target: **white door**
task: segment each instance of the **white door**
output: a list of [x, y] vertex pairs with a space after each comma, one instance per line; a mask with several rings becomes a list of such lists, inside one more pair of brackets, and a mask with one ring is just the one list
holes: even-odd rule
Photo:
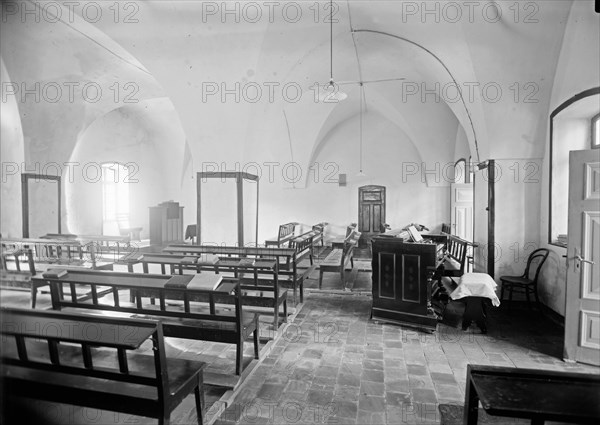
[[566, 300], [565, 327], [565, 346], [564, 353], [565, 359], [596, 365], [600, 365], [600, 150], [570, 151], [569, 168], [569, 203]]
[[472, 183], [466, 184], [455, 184], [451, 184], [451, 228], [452, 234], [471, 242], [473, 241], [473, 187]]

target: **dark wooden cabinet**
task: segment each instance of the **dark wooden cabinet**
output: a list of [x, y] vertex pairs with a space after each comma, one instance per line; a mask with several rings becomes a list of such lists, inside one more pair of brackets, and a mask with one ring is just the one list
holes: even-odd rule
[[405, 242], [403, 238], [380, 236], [374, 237], [372, 241], [372, 291], [373, 301], [371, 313], [372, 319], [396, 323], [421, 328], [432, 331], [436, 329], [438, 318], [431, 307], [431, 285], [437, 269], [443, 260], [445, 241], [445, 236], [433, 235], [426, 235], [434, 243], [417, 243]]
[[150, 213], [149, 221], [150, 225], [150, 243], [153, 245], [163, 245], [175, 242], [181, 242], [184, 240], [183, 227], [183, 207], [177, 202], [170, 202], [165, 202], [153, 207], [149, 207]]

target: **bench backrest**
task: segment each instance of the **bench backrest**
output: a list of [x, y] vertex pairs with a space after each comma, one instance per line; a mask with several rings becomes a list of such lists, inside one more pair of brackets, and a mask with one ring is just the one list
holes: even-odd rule
[[1, 243], [3, 248], [12, 249], [31, 249], [34, 261], [44, 263], [67, 260], [74, 263], [86, 261], [90, 261], [95, 268], [96, 264], [96, 251], [93, 243], [83, 245], [80, 241], [71, 239], [46, 239], [42, 238], [38, 239], [28, 238], [12, 238], [10, 239], [2, 239]]
[[361, 236], [361, 232], [354, 230], [346, 237], [344, 241], [343, 252], [342, 262], [345, 263], [346, 259], [353, 255], [353, 251], [358, 244], [358, 242]]
[[295, 265], [297, 261], [297, 251], [293, 248], [259, 247], [216, 246], [214, 245], [200, 245], [172, 244], [163, 249], [163, 252], [177, 254], [186, 254], [195, 255], [210, 254], [218, 256], [252, 257], [257, 258], [276, 258], [280, 265], [280, 272], [282, 266], [286, 267], [291, 264]]
[[10, 248], [3, 246], [0, 248], [1, 252], [0, 269], [8, 270], [7, 260], [10, 258], [14, 258], [15, 267], [17, 271], [27, 271], [33, 275], [36, 273], [33, 253], [31, 248], [22, 249], [16, 248]]
[[[23, 368], [48, 371], [143, 385], [156, 388], [159, 402], [169, 397], [168, 379], [162, 327], [158, 321], [105, 317], [81, 314], [68, 314], [56, 311], [1, 308], [2, 361], [5, 366], [17, 366]], [[152, 339], [155, 370], [131, 370], [127, 358], [127, 352], [135, 350], [146, 339]], [[118, 363], [115, 367], [97, 364], [93, 347], [105, 347], [116, 348]], [[73, 349], [62, 358], [61, 353], [65, 348], [61, 343], [79, 344], [81, 358], [73, 358]], [[105, 357], [105, 353], [99, 353], [98, 358]]]
[[287, 223], [279, 226], [278, 237], [278, 242], [280, 245], [290, 240], [294, 236], [296, 223]]
[[[198, 320], [233, 323], [237, 333], [242, 331], [242, 312], [241, 293], [238, 279], [227, 279], [232, 292], [227, 292], [187, 287], [193, 276], [174, 276], [151, 274], [138, 274], [115, 272], [102, 272], [86, 270], [70, 271], [62, 277], [37, 276], [33, 279], [41, 279], [50, 284], [53, 309], [72, 308], [111, 311], [169, 318]], [[233, 314], [217, 311], [216, 306], [219, 303], [235, 305]], [[134, 303], [120, 301], [119, 291], [130, 291]], [[178, 300], [183, 302], [182, 307], [167, 305], [167, 300]], [[144, 298], [153, 298], [159, 301], [158, 306], [142, 302]], [[100, 291], [112, 293], [112, 297], [99, 297]], [[104, 275], [102, 279], [94, 277]], [[91, 298], [84, 295], [91, 293]], [[192, 302], [200, 303], [193, 306]]]
[[449, 235], [447, 242], [447, 249], [446, 251], [448, 256], [459, 264], [459, 272], [461, 275], [464, 273], [466, 261], [467, 253], [467, 249], [469, 242], [465, 240], [453, 235]]
[[[204, 270], [212, 270], [218, 273], [223, 269], [236, 272], [235, 277], [240, 277], [247, 273], [251, 273], [255, 270], [262, 274], [277, 274], [277, 269], [275, 260], [268, 261], [263, 261], [263, 267], [256, 269], [250, 266], [244, 266], [243, 262], [238, 265], [232, 265], [241, 260], [247, 260], [247, 257], [222, 257], [217, 262], [212, 264], [208, 263], [203, 265], [197, 262], [195, 263], [186, 261], [187, 259], [194, 258], [198, 261], [202, 261], [202, 256], [187, 256], [168, 254], [150, 254], [142, 256], [141, 261], [144, 266], [143, 273], [149, 273], [149, 269], [148, 264], [174, 265], [176, 267], [181, 266], [180, 273], [182, 275], [185, 268], [192, 269], [197, 272]], [[279, 294], [279, 288], [276, 284], [276, 279], [271, 279], [272, 284], [267, 287], [274, 292], [275, 299], [277, 299]], [[248, 285], [244, 285], [240, 282], [241, 289], [255, 289], [259, 285], [256, 285], [252, 288]], [[221, 297], [217, 297], [221, 302], [226, 301]], [[262, 284], [260, 286], [264, 288], [268, 285]], [[166, 266], [162, 269], [166, 272]]]
[[307, 255], [312, 255], [315, 234], [312, 230], [301, 235], [295, 237], [291, 239], [289, 243], [289, 248], [295, 249], [296, 253], [295, 261], [299, 262]]
[[329, 224], [326, 222], [322, 222], [312, 226], [312, 230], [320, 234], [323, 234], [325, 229], [325, 227]]
[[357, 223], [351, 223], [346, 229], [345, 239], [346, 239], [353, 234], [352, 233], [356, 231]]

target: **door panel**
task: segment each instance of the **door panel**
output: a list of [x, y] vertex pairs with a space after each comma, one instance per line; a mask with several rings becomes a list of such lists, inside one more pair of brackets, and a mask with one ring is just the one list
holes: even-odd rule
[[599, 282], [600, 252], [600, 151], [596, 150], [570, 151], [569, 170], [569, 210], [567, 260], [567, 275], [565, 329], [565, 342], [564, 357], [568, 359], [600, 366], [600, 286]]
[[358, 230], [362, 233], [361, 238], [361, 243], [369, 241], [373, 235], [379, 234], [381, 226], [385, 221], [385, 187], [373, 185], [371, 186], [364, 186], [359, 188], [359, 218], [358, 222], [359, 226]]
[[372, 205], [372, 212], [371, 228], [370, 232], [378, 232], [379, 230], [379, 225], [382, 223], [381, 218], [381, 211], [382, 205], [378, 204], [374, 204], [376, 205]]
[[473, 242], [473, 184], [451, 184], [451, 229], [453, 234], [461, 238]]
[[370, 210], [370, 205], [366, 204], [368, 205], [362, 205], [361, 207], [361, 211], [359, 223], [359, 231], [364, 232], [369, 232], [370, 230], [371, 217]]

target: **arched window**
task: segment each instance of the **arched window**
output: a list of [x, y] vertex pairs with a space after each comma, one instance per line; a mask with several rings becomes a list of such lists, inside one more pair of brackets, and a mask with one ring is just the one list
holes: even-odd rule
[[125, 221], [129, 221], [129, 185], [126, 181], [128, 174], [128, 168], [118, 163], [103, 163], [102, 168], [103, 218], [102, 235], [119, 235], [119, 223]]

